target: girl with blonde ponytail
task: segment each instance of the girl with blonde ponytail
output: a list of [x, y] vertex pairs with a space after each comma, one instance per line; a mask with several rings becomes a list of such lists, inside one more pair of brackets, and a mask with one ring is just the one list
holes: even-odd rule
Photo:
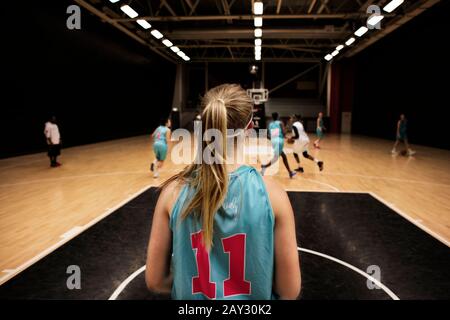
[[203, 99], [202, 114], [202, 161], [193, 163], [164, 183], [154, 213], [147, 257], [146, 280], [148, 288], [153, 291], [172, 294], [173, 299], [270, 299], [274, 298], [293, 299], [298, 296], [300, 289], [300, 272], [292, 207], [286, 193], [278, 184], [262, 176], [252, 167], [231, 160], [230, 153], [242, 152], [242, 145], [228, 151], [231, 142], [236, 142], [238, 134], [231, 134], [230, 129], [239, 132], [251, 128], [253, 102], [239, 85], [223, 84], [208, 91]]

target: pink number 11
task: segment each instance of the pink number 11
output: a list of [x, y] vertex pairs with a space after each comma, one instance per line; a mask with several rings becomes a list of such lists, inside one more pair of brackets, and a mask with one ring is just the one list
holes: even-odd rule
[[[224, 252], [229, 254], [229, 278], [223, 281], [223, 289], [224, 297], [251, 293], [251, 283], [245, 280], [245, 256], [246, 234], [236, 234], [222, 239], [222, 243]], [[192, 293], [202, 293], [210, 299], [216, 299], [216, 283], [211, 281], [211, 271], [210, 258], [208, 253], [202, 242], [202, 231], [190, 235], [192, 247], [196, 252], [196, 259], [198, 272], [198, 276], [192, 277]]]

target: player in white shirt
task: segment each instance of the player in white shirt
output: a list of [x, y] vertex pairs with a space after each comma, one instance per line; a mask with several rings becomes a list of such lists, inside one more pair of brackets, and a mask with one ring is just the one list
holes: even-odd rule
[[45, 125], [44, 133], [46, 137], [48, 146], [48, 155], [50, 159], [50, 167], [57, 167], [61, 165], [57, 160], [57, 158], [60, 154], [61, 146], [61, 142], [59, 129], [56, 123], [56, 119], [53, 115], [51, 118]]
[[317, 163], [320, 171], [324, 170], [323, 169], [323, 162], [315, 158], [308, 154], [308, 148], [310, 140], [304, 129], [303, 125], [301, 121], [301, 116], [297, 114], [291, 117], [291, 121], [293, 122], [292, 128], [293, 132], [294, 146], [293, 148], [296, 161], [299, 166], [296, 170], [298, 172], [303, 172], [304, 170], [300, 165], [300, 161], [299, 154], [302, 154], [304, 157]]

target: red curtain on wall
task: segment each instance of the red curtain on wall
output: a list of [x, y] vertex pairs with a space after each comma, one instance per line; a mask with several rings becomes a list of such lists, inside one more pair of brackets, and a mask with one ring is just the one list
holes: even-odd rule
[[342, 112], [351, 112], [353, 107], [354, 90], [355, 72], [354, 63], [350, 61], [345, 61], [343, 62], [339, 61], [331, 64], [331, 71], [330, 104], [330, 126], [329, 131], [333, 133], [340, 133], [341, 125], [341, 116]]

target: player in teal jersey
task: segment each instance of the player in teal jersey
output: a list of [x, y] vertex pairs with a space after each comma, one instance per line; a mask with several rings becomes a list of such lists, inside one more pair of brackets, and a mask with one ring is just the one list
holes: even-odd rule
[[283, 150], [284, 146], [284, 136], [285, 132], [283, 123], [278, 120], [280, 116], [276, 112], [272, 114], [273, 121], [269, 124], [268, 135], [271, 141], [274, 154], [273, 159], [269, 163], [261, 165], [261, 174], [264, 175], [266, 169], [271, 165], [277, 161], [280, 156], [281, 156], [284, 164], [289, 174], [290, 179], [295, 176], [296, 172], [291, 170], [288, 162], [287, 157]]
[[[242, 140], [234, 134], [227, 135], [227, 129], [249, 129], [252, 123], [252, 101], [240, 86], [227, 84], [216, 87], [207, 92], [203, 100], [202, 125], [203, 134], [208, 129], [218, 129], [222, 134], [217, 139], [223, 147], [214, 151], [216, 157], [222, 161], [193, 163], [164, 183], [154, 213], [147, 257], [146, 282], [150, 290], [162, 293], [171, 293], [174, 299], [270, 299], [278, 297], [284, 299], [294, 299], [299, 295], [301, 280], [293, 211], [287, 193], [273, 180], [261, 176], [257, 170], [237, 161], [231, 161], [231, 156], [244, 150], [244, 145], [236, 145], [236, 141]], [[211, 145], [211, 139], [202, 143], [202, 153]], [[230, 138], [235, 148], [231, 150]]]
[[316, 131], [317, 139], [313, 142], [314, 147], [320, 149], [320, 142], [323, 138], [324, 136], [324, 132], [326, 129], [324, 125], [323, 118], [323, 113], [321, 112], [319, 112], [317, 120]]
[[394, 156], [398, 154], [396, 150], [396, 148], [399, 142], [403, 142], [406, 148], [407, 154], [409, 156], [415, 155], [415, 151], [411, 150], [411, 149], [408, 142], [407, 133], [407, 120], [404, 114], [401, 114], [399, 119], [397, 123], [396, 138], [393, 148], [391, 152]]
[[164, 118], [160, 122], [160, 126], [157, 127], [153, 133], [152, 136], [154, 140], [153, 145], [153, 149], [155, 156], [155, 160], [151, 163], [150, 170], [154, 172], [154, 176], [156, 179], [159, 175], [159, 170], [163, 165], [167, 155], [168, 146], [168, 142], [170, 139], [171, 130], [170, 132], [170, 119]]

